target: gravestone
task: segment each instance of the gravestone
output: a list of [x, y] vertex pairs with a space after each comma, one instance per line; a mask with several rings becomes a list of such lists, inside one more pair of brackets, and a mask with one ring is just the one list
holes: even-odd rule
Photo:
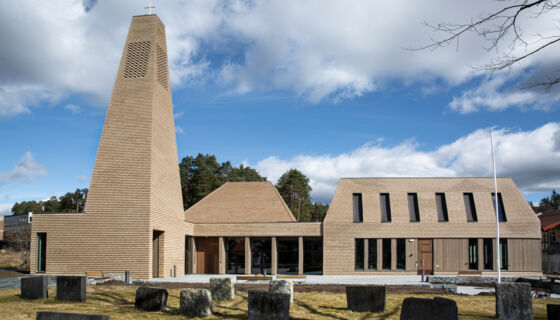
[[211, 292], [207, 289], [187, 289], [181, 291], [180, 298], [180, 313], [192, 317], [202, 317], [207, 316], [212, 314], [212, 296]]
[[135, 308], [146, 311], [162, 311], [165, 309], [167, 301], [168, 293], [166, 289], [155, 288], [145, 287], [139, 287], [136, 292], [135, 301]]
[[274, 280], [269, 282], [269, 292], [274, 293], [282, 293], [289, 294], [290, 296], [290, 303], [293, 303], [294, 299], [293, 284], [293, 282], [288, 280]]
[[560, 304], [547, 304], [547, 319], [550, 320], [556, 320], [560, 319]]
[[37, 312], [36, 320], [110, 320], [108, 315], [84, 314], [65, 313], [53, 312]]
[[248, 320], [289, 320], [290, 296], [284, 293], [273, 293], [253, 290], [249, 290], [248, 295]]
[[57, 276], [56, 284], [57, 299], [61, 300], [78, 301], [86, 301], [86, 293], [87, 281], [86, 276]]
[[531, 285], [528, 283], [503, 283], [501, 284], [496, 284], [496, 316], [500, 319], [533, 319], [532, 301], [531, 294]]
[[386, 286], [346, 286], [347, 309], [356, 312], [382, 312], [385, 310], [386, 298]]
[[234, 283], [232, 278], [210, 278], [210, 290], [212, 295], [212, 299], [218, 301], [232, 301], [235, 297]]
[[405, 298], [402, 304], [400, 319], [403, 320], [458, 320], [458, 309], [455, 300], [439, 297], [434, 297], [434, 299], [420, 298], [408, 297], [410, 298]]
[[21, 297], [27, 299], [48, 298], [48, 278], [45, 276], [34, 276], [30, 277], [25, 277], [21, 278]]

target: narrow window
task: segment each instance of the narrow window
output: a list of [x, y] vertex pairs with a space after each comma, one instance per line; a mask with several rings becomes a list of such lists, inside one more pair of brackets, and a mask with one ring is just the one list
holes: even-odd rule
[[476, 222], [477, 220], [477, 216], [476, 211], [473, 194], [471, 193], [464, 193], [464, 200], [467, 217], [468, 222]]
[[37, 263], [37, 272], [46, 272], [46, 233], [37, 233], [37, 247], [38, 251], [37, 258], [38, 256]]
[[473, 270], [477, 270], [478, 268], [478, 239], [469, 239], [469, 269]]
[[500, 238], [500, 255], [501, 257], [500, 262], [501, 270], [508, 270], [508, 246], [507, 239]]
[[445, 194], [443, 193], [436, 193], [436, 202], [438, 213], [438, 221], [441, 222], [445, 222], [449, 221], [448, 219], [448, 215], [446, 201]]
[[419, 222], [420, 220], [419, 214], [418, 203], [417, 194], [415, 193], [409, 193], [408, 196], [408, 202], [410, 221], [413, 222]]
[[[505, 211], [504, 207], [501, 193], [498, 192], [498, 217], [500, 222], [506, 222], [507, 220]], [[496, 204], [495, 193], [492, 193], [492, 201], [494, 206], [494, 210], [496, 209], [495, 206]]]
[[390, 201], [389, 194], [387, 193], [381, 193], [380, 196], [381, 219], [382, 222], [390, 222], [391, 220], [391, 214]]
[[396, 238], [397, 262], [397, 269], [403, 269], [404, 271], [406, 264], [406, 243], [405, 239], [401, 238], [397, 239]]
[[391, 255], [392, 257], [391, 250], [391, 239], [382, 239], [382, 268], [385, 269], [391, 269]]
[[493, 239], [489, 238], [485, 238], [483, 241], [484, 259], [484, 269], [488, 270], [492, 270], [493, 268]]
[[368, 269], [371, 270], [376, 270], [377, 268], [377, 239], [368, 239]]
[[364, 270], [364, 255], [363, 257], [364, 251], [364, 239], [355, 239], [355, 270]]
[[362, 194], [360, 193], [354, 193], [353, 196], [353, 212], [354, 222], [363, 222], [363, 215], [362, 198]]

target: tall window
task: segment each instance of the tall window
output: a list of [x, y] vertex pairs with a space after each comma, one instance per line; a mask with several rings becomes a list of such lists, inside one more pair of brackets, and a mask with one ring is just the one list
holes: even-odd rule
[[380, 196], [381, 222], [390, 222], [391, 220], [390, 198], [388, 193], [381, 193]]
[[278, 274], [298, 274], [299, 242], [297, 237], [290, 238], [278, 237], [277, 240], [277, 270]]
[[226, 238], [226, 273], [231, 274], [245, 274], [245, 238]]
[[464, 193], [464, 200], [467, 217], [468, 222], [476, 222], [477, 220], [477, 216], [476, 211], [473, 194], [471, 193]]
[[483, 251], [484, 259], [484, 269], [488, 270], [492, 270], [493, 268], [493, 239], [489, 238], [485, 238], [483, 241], [483, 247], [484, 253]]
[[508, 270], [508, 246], [507, 239], [501, 238], [500, 241], [500, 265], [502, 270]]
[[46, 233], [37, 233], [37, 247], [38, 251], [37, 256], [38, 257], [37, 262], [37, 272], [46, 272]]
[[478, 239], [469, 239], [469, 269], [473, 270], [477, 270], [478, 268]]
[[406, 265], [406, 240], [402, 238], [398, 238], [400, 239], [396, 239], [396, 247], [397, 253], [396, 251], [397, 257], [397, 269], [405, 269]]
[[355, 270], [364, 270], [364, 255], [363, 257], [364, 251], [364, 239], [355, 239]]
[[448, 215], [446, 201], [445, 194], [443, 193], [436, 193], [436, 202], [438, 214], [438, 221], [441, 222], [447, 222], [448, 220]]
[[377, 268], [377, 239], [368, 239], [368, 269], [371, 270], [376, 270]]
[[391, 248], [391, 239], [382, 239], [382, 268], [385, 269], [391, 269], [391, 255], [392, 257]]
[[410, 221], [413, 222], [419, 222], [420, 220], [417, 195], [416, 193], [409, 193], [408, 196], [408, 202]]
[[363, 222], [363, 215], [362, 198], [362, 194], [360, 193], [354, 193], [353, 196], [353, 221], [356, 222]]
[[[504, 207], [501, 193], [498, 193], [498, 217], [500, 222], [506, 222], [507, 220], [505, 211]], [[495, 193], [492, 193], [492, 201], [494, 206], [494, 210], [496, 209], [495, 206], [496, 204]]]

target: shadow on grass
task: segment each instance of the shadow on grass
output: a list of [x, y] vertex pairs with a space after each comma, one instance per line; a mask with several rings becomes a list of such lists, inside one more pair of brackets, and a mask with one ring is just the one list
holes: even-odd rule
[[97, 300], [109, 303], [115, 305], [127, 305], [134, 304], [134, 302], [133, 301], [129, 301], [128, 299], [124, 297], [124, 295], [116, 292], [112, 292], [110, 293], [106, 291], [102, 292], [97, 292], [89, 294], [91, 300]]
[[302, 307], [312, 313], [315, 314], [322, 315], [320, 316], [331, 318], [333, 319], [346, 320], [346, 318], [339, 317], [339, 316], [327, 313], [322, 312], [311, 306], [310, 305], [300, 301], [297, 301], [294, 303]]

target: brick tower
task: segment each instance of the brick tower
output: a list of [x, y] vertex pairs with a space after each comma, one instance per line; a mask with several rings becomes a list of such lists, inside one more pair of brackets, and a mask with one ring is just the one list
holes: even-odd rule
[[[33, 227], [33, 234], [46, 231], [47, 273], [80, 273], [90, 271], [117, 272], [131, 271], [133, 277], [142, 279], [159, 276], [170, 276], [175, 265], [178, 274], [184, 274], [185, 224], [180, 182], [167, 58], [165, 27], [156, 15], [133, 16], [116, 78], [99, 145], [84, 214], [40, 215]], [[52, 232], [58, 220], [67, 231]]]

